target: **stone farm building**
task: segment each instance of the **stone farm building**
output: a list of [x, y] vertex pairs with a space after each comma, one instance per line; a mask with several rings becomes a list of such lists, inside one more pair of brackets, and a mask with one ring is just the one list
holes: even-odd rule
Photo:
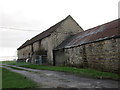
[[84, 31], [73, 18], [70, 15], [58, 23], [51, 27], [47, 30], [43, 32], [29, 40], [28, 40], [16, 50], [18, 50], [18, 61], [24, 61], [28, 60], [28, 62], [39, 64], [44, 64], [61, 65], [72, 66], [86, 68], [90, 68], [99, 70], [104, 71], [114, 72], [117, 73], [119, 72], [120, 52], [120, 29], [118, 26], [120, 19], [115, 20], [99, 26], [89, 29]]
[[23, 45], [18, 48], [18, 59], [19, 61], [22, 60], [30, 59], [30, 62], [35, 63], [37, 62], [34, 60], [38, 60], [35, 58], [39, 58], [40, 55], [42, 55], [44, 59], [46, 55], [47, 61], [42, 61], [45, 63], [53, 64], [53, 50], [65, 40], [73, 35], [78, 33], [84, 30], [82, 30], [82, 29], [71, 16], [66, 17], [64, 20], [63, 20], [51, 27], [47, 30], [34, 37], [30, 40], [26, 41]]

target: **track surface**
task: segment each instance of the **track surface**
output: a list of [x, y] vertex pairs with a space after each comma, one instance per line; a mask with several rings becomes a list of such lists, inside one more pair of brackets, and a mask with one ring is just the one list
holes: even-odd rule
[[[39, 86], [43, 88], [118, 88], [118, 83], [120, 83], [120, 82], [112, 80], [107, 80], [95, 79], [91, 78], [83, 77], [68, 73], [54, 71], [44, 70], [39, 70], [27, 68], [20, 67], [13, 65], [8, 65], [4, 64], [2, 67], [14, 72], [21, 74], [37, 83], [38, 85]], [[25, 69], [23, 70], [17, 70], [9, 67], [9, 66], [16, 67], [21, 69]]]

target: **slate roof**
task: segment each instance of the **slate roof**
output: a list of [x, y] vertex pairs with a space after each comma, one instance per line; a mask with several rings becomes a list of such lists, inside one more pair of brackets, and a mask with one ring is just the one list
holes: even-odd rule
[[115, 20], [111, 22], [109, 22], [105, 24], [95, 27], [79, 33], [75, 35], [70, 38], [66, 39], [68, 40], [63, 41], [63, 43], [58, 46], [55, 50], [63, 48], [69, 48], [75, 46], [81, 45], [93, 42], [102, 40], [118, 36], [120, 36], [120, 22], [119, 24], [120, 20], [120, 19], [116, 19], [118, 20]]
[[22, 49], [22, 48], [35, 42], [41, 40], [46, 37], [50, 36], [52, 32], [54, 32], [62, 23], [63, 22], [69, 17], [73, 18], [70, 16], [71, 15], [68, 16], [64, 19], [51, 27], [45, 31], [44, 31], [31, 39], [26, 41], [25, 43], [20, 46], [17, 50]]

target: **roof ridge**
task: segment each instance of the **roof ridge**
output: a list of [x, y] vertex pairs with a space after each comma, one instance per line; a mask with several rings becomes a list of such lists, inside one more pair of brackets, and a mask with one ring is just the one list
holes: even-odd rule
[[28, 40], [18, 48], [18, 50], [24, 47], [37, 41], [42, 39], [51, 35], [51, 33], [55, 31], [68, 17], [72, 17], [69, 15], [67, 17], [57, 23], [50, 27], [46, 30], [45, 30], [39, 34], [35, 36], [29, 40]]
[[[49, 30], [57, 25], [62, 23], [63, 21], [67, 19], [67, 16], [66, 18], [53, 25], [47, 29], [43, 31], [39, 34], [30, 39], [30, 40], [36, 37], [45, 32], [49, 31]], [[50, 33], [53, 32], [52, 30]], [[55, 29], [56, 30], [58, 27]], [[59, 25], [59, 26], [60, 26], [61, 25]]]

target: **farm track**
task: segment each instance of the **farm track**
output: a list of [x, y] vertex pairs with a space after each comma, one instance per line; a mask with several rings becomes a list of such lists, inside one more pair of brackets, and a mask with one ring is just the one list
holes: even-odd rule
[[[38, 88], [37, 86], [38, 89], [40, 85], [40, 88], [118, 88], [119, 85], [118, 84], [120, 83], [119, 81], [109, 80], [94, 79], [92, 78], [83, 77], [76, 75], [68, 73], [62, 72], [53, 71], [45, 70], [41, 70], [26, 68], [13, 65], [11, 65], [3, 64], [2, 67], [14, 72], [21, 74], [30, 79], [38, 84]], [[18, 70], [16, 69], [10, 68], [12, 67], [19, 68]]]

